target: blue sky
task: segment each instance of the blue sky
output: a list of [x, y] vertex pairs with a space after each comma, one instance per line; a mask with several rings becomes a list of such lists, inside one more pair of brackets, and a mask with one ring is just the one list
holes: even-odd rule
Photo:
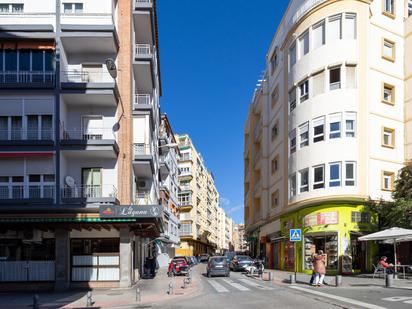
[[162, 111], [166, 112], [176, 133], [189, 133], [196, 147], [202, 154], [209, 170], [213, 172], [218, 190], [221, 196], [221, 205], [237, 223], [243, 222], [243, 130], [249, 104], [257, 81], [264, 67], [264, 58], [282, 15], [288, 4], [288, 0], [209, 0], [205, 1], [189, 0], [157, 0], [158, 12], [160, 57], [163, 92], [161, 101]]

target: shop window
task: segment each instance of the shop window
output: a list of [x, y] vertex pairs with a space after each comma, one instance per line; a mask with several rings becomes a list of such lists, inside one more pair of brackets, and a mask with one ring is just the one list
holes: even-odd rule
[[395, 86], [385, 83], [383, 83], [382, 88], [382, 102], [387, 104], [394, 105], [395, 103]]
[[299, 58], [301, 58], [305, 55], [309, 53], [309, 31], [306, 31], [299, 39]]
[[312, 79], [313, 85], [313, 96], [316, 96], [320, 94], [324, 93], [325, 89], [325, 71], [321, 71], [321, 72], [315, 74]]
[[352, 66], [346, 66], [346, 88], [349, 89], [353, 89], [357, 88], [356, 70], [356, 66], [354, 65], [350, 65]]
[[387, 171], [383, 171], [382, 174], [382, 190], [385, 191], [393, 191], [394, 187], [394, 182], [395, 176], [394, 172]]
[[313, 167], [313, 189], [318, 189], [323, 188], [325, 187], [325, 183], [324, 174], [325, 176], [324, 169], [324, 165], [321, 165]]
[[301, 148], [305, 147], [309, 145], [309, 122], [307, 122], [299, 126], [299, 127], [300, 147]]
[[356, 163], [354, 162], [346, 162], [345, 165], [345, 186], [355, 186], [356, 165]]
[[382, 0], [383, 2], [383, 14], [391, 18], [395, 18], [395, 0]]
[[329, 70], [329, 86], [330, 90], [334, 90], [342, 88], [341, 87], [341, 68], [339, 67], [334, 68]]
[[300, 177], [300, 181], [299, 192], [301, 193], [310, 191], [309, 190], [309, 169], [307, 168], [303, 170], [302, 169], [299, 173]]
[[335, 15], [328, 18], [327, 35], [327, 39], [329, 43], [336, 40], [340, 40], [342, 36], [342, 14], [337, 14], [339, 15]]
[[[15, 261], [51, 261], [55, 260], [55, 239], [44, 239], [39, 242], [34, 242], [26, 243], [19, 239], [3, 239], [0, 245], [0, 260]], [[25, 236], [31, 237], [31, 230], [27, 232], [23, 230], [23, 233], [29, 233]]]
[[296, 107], [296, 88], [292, 88], [291, 92], [290, 90], [289, 93], [289, 106], [290, 114]]
[[383, 39], [382, 54], [382, 58], [389, 61], [394, 62], [395, 60], [395, 42], [391, 41], [387, 39]]
[[329, 183], [329, 187], [336, 187], [341, 186], [341, 164], [340, 162], [336, 162], [334, 163], [330, 163], [329, 166], [329, 175], [330, 179]]
[[394, 148], [395, 146], [395, 130], [391, 128], [383, 127], [382, 130], [382, 146], [385, 147], [390, 148]]
[[354, 13], [347, 13], [345, 14], [344, 27], [344, 38], [347, 39], [356, 39], [356, 29], [357, 31], [356, 22], [356, 14]]
[[300, 103], [304, 102], [305, 101], [309, 98], [309, 80], [306, 80], [300, 84], [299, 87], [300, 99]]
[[72, 255], [91, 255], [95, 253], [119, 253], [119, 238], [98, 238], [94, 239], [71, 239], [71, 251]]
[[296, 196], [296, 174], [294, 174], [289, 176], [289, 198], [292, 198]]
[[296, 131], [295, 129], [293, 130], [289, 133], [289, 140], [290, 150], [290, 154], [292, 154], [296, 152]]
[[313, 120], [313, 142], [316, 143], [322, 141], [324, 141], [325, 137], [324, 135], [325, 133], [325, 127], [324, 129], [325, 123], [325, 119], [324, 117], [320, 117], [318, 118]]
[[305, 269], [312, 269], [312, 254], [317, 252], [321, 249], [326, 255], [326, 268], [329, 270], [338, 270], [338, 237], [337, 233], [325, 233], [325, 235], [319, 236], [304, 235], [304, 243], [305, 252], [304, 250], [305, 258]]
[[325, 24], [324, 20], [323, 20], [312, 27], [312, 35], [313, 45], [313, 49], [316, 49], [320, 47], [325, 44]]
[[330, 115], [329, 120], [329, 138], [331, 139], [340, 138], [341, 136], [341, 113], [337, 114]]
[[371, 222], [371, 218], [369, 213], [363, 212], [358, 212], [352, 211], [351, 214], [351, 221], [354, 223], [369, 223]]

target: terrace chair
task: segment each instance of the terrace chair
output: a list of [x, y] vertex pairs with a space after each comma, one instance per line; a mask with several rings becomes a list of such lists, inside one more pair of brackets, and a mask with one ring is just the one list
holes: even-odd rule
[[380, 278], [380, 274], [383, 274], [385, 278], [386, 270], [386, 269], [379, 264], [375, 265], [373, 264], [374, 271], [373, 275], [373, 279], [377, 273]]

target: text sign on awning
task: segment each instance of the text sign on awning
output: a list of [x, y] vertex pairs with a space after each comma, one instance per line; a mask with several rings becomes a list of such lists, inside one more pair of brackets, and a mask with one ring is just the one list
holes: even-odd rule
[[99, 209], [99, 214], [101, 218], [158, 218], [162, 217], [162, 205], [125, 205], [101, 205]]

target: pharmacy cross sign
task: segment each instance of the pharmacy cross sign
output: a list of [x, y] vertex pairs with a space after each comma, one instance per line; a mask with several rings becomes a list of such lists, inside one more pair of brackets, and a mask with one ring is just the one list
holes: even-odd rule
[[301, 235], [302, 237], [301, 230], [302, 229], [290, 229], [289, 240], [292, 242], [296, 242], [301, 241]]

